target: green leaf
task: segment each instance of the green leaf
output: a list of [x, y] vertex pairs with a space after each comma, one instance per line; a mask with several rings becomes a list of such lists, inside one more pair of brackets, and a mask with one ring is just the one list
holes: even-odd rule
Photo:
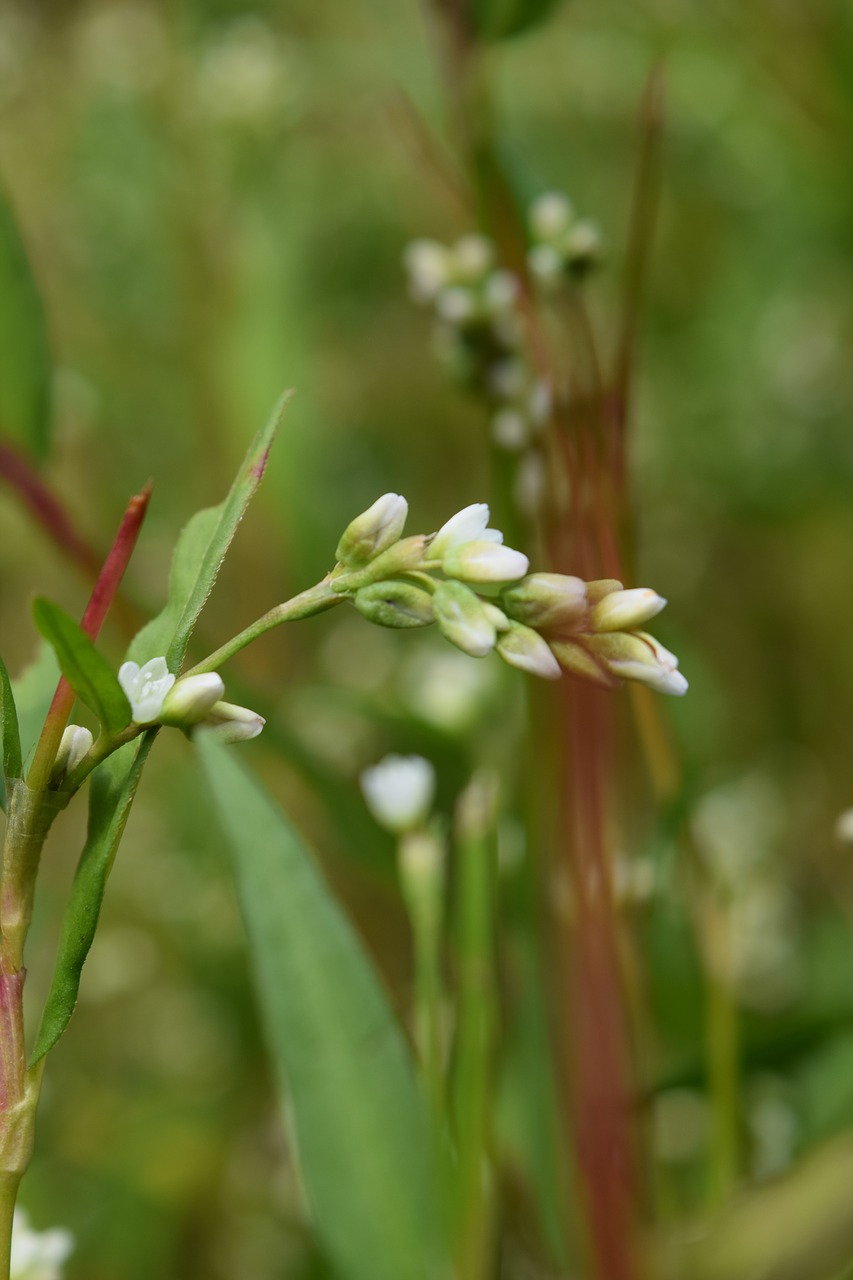
[[39, 631], [54, 648], [63, 674], [79, 698], [94, 712], [109, 735], [114, 735], [129, 725], [131, 718], [131, 707], [111, 665], [96, 649], [91, 639], [74, 620], [56, 605], [46, 599], [37, 599], [34, 604], [34, 617]]
[[21, 777], [22, 769], [20, 738], [16, 707], [7, 669], [0, 657], [0, 742], [2, 746], [3, 769], [0, 778], [0, 807], [5, 808], [5, 793], [8, 782]]
[[13, 683], [13, 689], [17, 710], [22, 756], [25, 763], [39, 737], [61, 674], [55, 654], [50, 645], [41, 640], [36, 657]]
[[68, 1024], [77, 1000], [82, 968], [91, 947], [98, 921], [106, 884], [123, 833], [145, 761], [157, 730], [144, 733], [142, 740], [126, 744], [105, 761], [92, 775], [87, 839], [78, 865], [64, 917], [53, 978], [30, 1062], [33, 1066], [56, 1044]]
[[127, 658], [141, 665], [152, 658], [165, 655], [170, 671], [179, 673], [193, 629], [216, 580], [222, 563], [239, 524], [262, 478], [270, 448], [292, 393], [287, 391], [279, 401], [272, 415], [254, 440], [226, 499], [219, 506], [201, 511], [192, 518], [182, 532], [175, 549], [170, 574], [168, 602], [162, 612], [138, 633], [129, 647]]
[[293, 1121], [303, 1177], [319, 1231], [339, 1274], [349, 1280], [426, 1280], [447, 1273], [442, 1261], [431, 1145], [405, 1042], [371, 963], [297, 832], [257, 781], [222, 747], [199, 736], [200, 754], [232, 853], [262, 1014]]
[[524, 33], [544, 21], [556, 7], [560, 0], [471, 0], [471, 18], [475, 30], [482, 39], [504, 39]]
[[38, 458], [44, 458], [50, 442], [52, 367], [43, 305], [12, 210], [4, 194], [0, 190], [0, 436], [22, 444]]

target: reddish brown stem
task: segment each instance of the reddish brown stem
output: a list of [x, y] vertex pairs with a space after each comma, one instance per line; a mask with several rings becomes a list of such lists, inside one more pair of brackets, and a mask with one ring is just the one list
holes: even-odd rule
[[28, 460], [7, 443], [0, 442], [0, 474], [16, 492], [35, 519], [62, 553], [74, 560], [89, 578], [98, 574], [99, 556], [77, 530], [68, 514], [57, 497], [45, 483]]
[[[151, 491], [150, 483], [137, 495], [131, 499], [95, 585], [81, 623], [83, 629], [93, 641], [97, 639], [133, 551], [146, 513]], [[47, 784], [62, 734], [69, 719], [76, 695], [63, 676], [59, 682], [38, 743], [27, 781], [31, 790], [42, 790]]]

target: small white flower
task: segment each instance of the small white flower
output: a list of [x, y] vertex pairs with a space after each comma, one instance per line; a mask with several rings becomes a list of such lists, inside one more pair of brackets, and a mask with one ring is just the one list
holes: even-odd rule
[[483, 503], [475, 503], [464, 508], [453, 516], [439, 529], [429, 546], [429, 557], [441, 559], [450, 548], [460, 546], [470, 541], [503, 543], [503, 535], [499, 530], [487, 528], [490, 515], [489, 505]]
[[494, 261], [494, 248], [489, 238], [476, 234], [470, 234], [458, 239], [452, 250], [456, 279], [466, 283], [477, 283], [490, 269]]
[[10, 1272], [11, 1280], [61, 1280], [61, 1268], [73, 1249], [73, 1238], [68, 1230], [56, 1228], [43, 1232], [36, 1232], [31, 1228], [27, 1214], [17, 1207], [14, 1212]]
[[426, 759], [419, 756], [402, 757], [392, 754], [362, 773], [360, 783], [365, 800], [376, 821], [394, 834], [401, 834], [422, 825], [429, 812], [435, 791], [435, 775], [433, 765]]
[[528, 425], [523, 415], [513, 408], [503, 408], [494, 415], [491, 422], [491, 434], [493, 439], [498, 446], [509, 451], [517, 452], [522, 450], [529, 441], [529, 432]]
[[562, 276], [564, 265], [564, 260], [560, 253], [550, 244], [536, 244], [528, 253], [528, 263], [532, 274], [543, 284], [552, 284]]
[[404, 254], [404, 262], [409, 275], [410, 293], [416, 301], [424, 303], [433, 301], [441, 290], [448, 284], [450, 276], [450, 255], [448, 249], [437, 241], [426, 239], [418, 239], [408, 245]]
[[502, 269], [492, 272], [487, 278], [484, 288], [484, 300], [487, 311], [491, 315], [499, 314], [510, 310], [515, 304], [518, 298], [519, 290], [519, 284], [517, 278], [510, 271]]
[[468, 323], [475, 317], [477, 310], [477, 304], [474, 296], [469, 289], [462, 286], [451, 286], [441, 289], [436, 300], [436, 311], [441, 318], [452, 325], [460, 325]]
[[574, 217], [573, 207], [567, 196], [561, 192], [548, 192], [537, 198], [530, 208], [530, 223], [533, 234], [538, 240], [549, 241], [558, 239], [569, 229]]
[[176, 681], [175, 675], [169, 672], [165, 657], [155, 657], [147, 662], [141, 668], [133, 661], [125, 662], [119, 669], [118, 680], [131, 706], [133, 722], [142, 725], [150, 724], [157, 721], [166, 696]]

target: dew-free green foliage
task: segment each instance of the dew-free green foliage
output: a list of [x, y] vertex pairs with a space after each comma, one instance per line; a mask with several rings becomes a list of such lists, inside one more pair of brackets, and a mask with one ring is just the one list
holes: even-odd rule
[[216, 507], [200, 511], [188, 522], [177, 543], [170, 572], [168, 601], [162, 612], [144, 627], [133, 640], [128, 651], [128, 658], [141, 664], [153, 657], [165, 655], [170, 669], [177, 674], [180, 670], [193, 629], [210, 593], [237, 528], [262, 479], [271, 446], [292, 393], [286, 392], [253, 442], [232, 487], [224, 501]]
[[43, 305], [14, 215], [4, 192], [0, 187], [0, 438], [16, 442], [40, 460], [46, 454], [50, 443], [52, 366]]
[[0, 659], [0, 744], [2, 744], [2, 757], [3, 767], [0, 776], [0, 801], [5, 808], [6, 783], [21, 776], [21, 755], [20, 736], [17, 715], [13, 693], [7, 670], [1, 657]]
[[443, 1274], [430, 1146], [424, 1113], [404, 1039], [373, 967], [300, 836], [263, 788], [230, 751], [200, 739], [201, 757], [231, 852], [266, 1032], [281, 1079], [285, 1107], [291, 1112], [301, 1169], [319, 1231], [340, 1276], [348, 1280], [430, 1280]]
[[148, 730], [141, 740], [126, 744], [97, 769], [92, 778], [89, 800], [89, 819], [86, 843], [81, 854], [64, 917], [53, 978], [30, 1061], [32, 1067], [56, 1044], [71, 1018], [77, 999], [82, 968], [91, 947], [98, 921], [107, 881], [129, 815], [141, 774], [157, 730]]
[[56, 605], [44, 599], [37, 599], [34, 604], [34, 617], [40, 633], [53, 647], [63, 674], [79, 698], [96, 716], [108, 735], [115, 735], [128, 726], [131, 719], [130, 704], [119, 683], [115, 670], [96, 648], [90, 638], [75, 621]]

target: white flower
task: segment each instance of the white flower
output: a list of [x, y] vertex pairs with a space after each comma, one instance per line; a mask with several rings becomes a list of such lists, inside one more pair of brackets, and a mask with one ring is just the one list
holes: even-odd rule
[[551, 244], [537, 244], [528, 252], [528, 264], [533, 275], [541, 282], [546, 285], [551, 284], [560, 278], [563, 272], [564, 262], [559, 252]]
[[511, 309], [517, 301], [519, 292], [519, 284], [517, 279], [510, 271], [502, 269], [492, 272], [487, 278], [484, 288], [484, 303], [489, 315], [499, 314]]
[[162, 723], [176, 725], [180, 727], [195, 725], [202, 721], [221, 698], [225, 690], [224, 682], [218, 674], [212, 672], [186, 676], [179, 679], [163, 701], [160, 717]]
[[537, 198], [530, 208], [530, 223], [533, 234], [537, 239], [545, 241], [557, 240], [569, 229], [574, 217], [573, 207], [567, 196], [561, 192], [548, 192]]
[[469, 289], [461, 286], [452, 286], [443, 289], [439, 292], [436, 302], [436, 311], [441, 318], [452, 325], [463, 325], [473, 320], [477, 311], [477, 304], [474, 296]]
[[36, 1232], [30, 1226], [27, 1214], [17, 1207], [14, 1212], [10, 1272], [11, 1280], [60, 1280], [62, 1265], [73, 1250], [73, 1238], [67, 1230], [57, 1228], [43, 1232]]
[[520, 552], [492, 541], [475, 540], [450, 548], [442, 559], [442, 570], [451, 578], [478, 584], [515, 582], [527, 573], [529, 566], [528, 557]]
[[509, 451], [520, 451], [528, 444], [529, 434], [528, 424], [522, 414], [513, 408], [502, 408], [493, 416], [491, 423], [491, 434], [493, 439], [498, 446]]
[[155, 657], [144, 664], [141, 668], [134, 662], [128, 661], [121, 666], [118, 673], [118, 680], [131, 705], [133, 722], [144, 725], [156, 722], [160, 714], [166, 695], [175, 683], [176, 676], [168, 671], [165, 657]]
[[433, 537], [429, 547], [430, 557], [441, 559], [448, 550], [472, 541], [502, 543], [503, 535], [499, 530], [487, 528], [490, 515], [489, 505], [483, 503], [476, 503], [463, 508], [448, 520]]
[[459, 239], [455, 244], [452, 252], [456, 278], [464, 283], [478, 283], [494, 263], [494, 248], [489, 238], [476, 234], [469, 234]]
[[380, 763], [363, 771], [360, 779], [362, 792], [369, 809], [378, 823], [393, 833], [400, 834], [420, 826], [427, 816], [432, 803], [435, 787], [435, 775], [432, 763], [420, 756], [402, 757], [394, 754], [386, 756]]
[[408, 245], [404, 254], [404, 262], [409, 275], [411, 296], [418, 302], [432, 302], [441, 290], [448, 284], [450, 275], [450, 254], [448, 249], [437, 241], [426, 239], [418, 239]]

